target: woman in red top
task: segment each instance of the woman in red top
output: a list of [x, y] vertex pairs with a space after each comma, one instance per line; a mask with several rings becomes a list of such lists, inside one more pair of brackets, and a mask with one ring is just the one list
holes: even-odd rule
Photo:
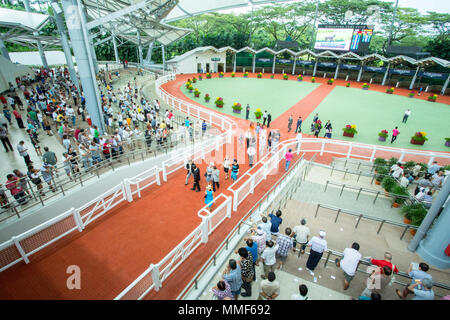
[[19, 128], [24, 128], [24, 126], [21, 114], [16, 110], [13, 110], [13, 113], [15, 117]]
[[25, 200], [26, 200], [25, 195], [22, 188], [18, 186], [19, 178], [18, 178], [11, 174], [7, 174], [7, 181], [5, 185], [8, 190], [10, 190], [11, 193], [14, 197], [20, 204], [24, 204]]

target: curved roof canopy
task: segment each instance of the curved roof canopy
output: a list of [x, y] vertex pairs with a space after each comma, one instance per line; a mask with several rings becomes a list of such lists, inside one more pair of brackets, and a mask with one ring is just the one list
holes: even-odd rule
[[103, 27], [111, 31], [114, 30], [115, 36], [123, 38], [136, 44], [140, 43], [137, 36], [138, 30], [140, 30], [141, 43], [145, 44], [151, 41], [155, 40], [166, 46], [188, 34], [193, 30], [174, 27], [161, 22], [161, 19], [167, 15], [178, 2], [178, 0], [81, 0], [85, 6], [87, 11], [88, 28]]

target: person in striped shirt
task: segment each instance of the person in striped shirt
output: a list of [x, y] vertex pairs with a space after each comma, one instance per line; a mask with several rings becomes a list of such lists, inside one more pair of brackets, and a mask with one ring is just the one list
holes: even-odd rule
[[286, 261], [288, 256], [289, 249], [293, 249], [293, 240], [291, 236], [292, 231], [289, 227], [285, 229], [285, 235], [279, 234], [277, 238], [277, 243], [279, 247], [276, 253], [277, 257], [280, 261], [278, 266], [277, 269], [281, 269], [283, 265]]

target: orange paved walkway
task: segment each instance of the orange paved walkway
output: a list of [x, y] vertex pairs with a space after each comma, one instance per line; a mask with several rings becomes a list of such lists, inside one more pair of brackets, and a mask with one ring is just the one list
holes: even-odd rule
[[[184, 186], [185, 170], [180, 170], [170, 175], [167, 183], [152, 187], [143, 193], [143, 198], [130, 203], [124, 203], [90, 225], [81, 233], [75, 232], [70, 236], [32, 256], [29, 265], [21, 263], [5, 271], [0, 274], [0, 299], [112, 299], [133, 281], [151, 264], [159, 261], [200, 224], [197, 212], [204, 204], [204, 180], [205, 164], [200, 164], [202, 192], [198, 193], [188, 190], [192, 184], [192, 177], [189, 186]], [[231, 219], [227, 219], [210, 237], [208, 243], [199, 247], [164, 283], [159, 293], [152, 292], [146, 297], [150, 299], [174, 299], [209, 257], [219, 244], [242, 217], [257, 201], [284, 173], [283, 161], [277, 174], [271, 175], [255, 189], [255, 193], [248, 197], [240, 206], [238, 212], [233, 212]], [[294, 126], [299, 113], [305, 119], [331, 91], [333, 86], [322, 85], [316, 89], [271, 123], [271, 128], [281, 129], [281, 140], [293, 138], [294, 133], [287, 134], [287, 119], [292, 112], [294, 116]], [[66, 285], [66, 268], [70, 265], [78, 265], [81, 269], [82, 290], [67, 290]], [[170, 93], [198, 105], [195, 101], [184, 96], [179, 89], [181, 85], [190, 75], [181, 75], [176, 80], [162, 86]], [[231, 183], [230, 179], [226, 180], [221, 176], [221, 187], [216, 195], [223, 193], [230, 195], [226, 189]], [[247, 130], [249, 121], [226, 115], [234, 120], [242, 130]], [[316, 160], [323, 163], [330, 163], [333, 155], [325, 154]], [[248, 164], [240, 164], [240, 176], [249, 169]], [[410, 91], [402, 92], [400, 88], [396, 93], [406, 94]], [[233, 150], [226, 150], [235, 154], [236, 146]], [[310, 158], [313, 154], [307, 154], [306, 159]], [[316, 78], [318, 83], [325, 80]]]

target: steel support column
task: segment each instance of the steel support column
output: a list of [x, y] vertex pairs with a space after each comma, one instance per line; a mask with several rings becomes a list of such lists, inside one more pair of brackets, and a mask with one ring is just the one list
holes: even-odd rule
[[337, 61], [336, 71], [335, 72], [334, 79], [337, 79], [339, 71], [340, 65], [340, 61]]
[[163, 67], [163, 71], [165, 71], [165, 46], [163, 45], [161, 45], [162, 55], [162, 61]]
[[11, 61], [11, 59], [9, 55], [9, 53], [3, 40], [4, 39], [0, 39], [0, 50], [4, 58], [9, 59], [7, 60]]
[[276, 59], [276, 55], [274, 55], [273, 61], [272, 74], [276, 73], [275, 72]]
[[[48, 64], [46, 59], [44, 50], [42, 46], [42, 44], [38, 38], [39, 37], [39, 33], [37, 32], [33, 32], [33, 34], [36, 38], [36, 42], [41, 59], [43, 67], [46, 69], [49, 69]], [[27, 12], [32, 13], [29, 2], [29, 0], [23, 0], [24, 5]]]
[[420, 66], [418, 66], [412, 80], [410, 85], [409, 88], [411, 91], [414, 87], [414, 85], [417, 78], [417, 75], [420, 69]]
[[450, 80], [450, 74], [445, 82], [443, 87], [441, 91], [441, 95], [444, 95], [447, 88], [449, 84]]
[[114, 29], [112, 29], [112, 39], [114, 50], [115, 62], [118, 64], [120, 64], [120, 60], [118, 52], [117, 42]]
[[297, 56], [296, 57], [295, 55], [294, 60], [293, 66], [292, 75], [295, 75], [295, 71], [296, 65]]
[[234, 57], [233, 61], [234, 59], [233, 64], [233, 72], [236, 72], [236, 66], [237, 54], [235, 51], [234, 56]]
[[255, 73], [256, 61], [256, 53], [254, 53], [253, 56], [253, 65], [252, 72]]
[[140, 34], [140, 30], [137, 30], [138, 47], [138, 53], [139, 65], [142, 66], [143, 62], [143, 52], [141, 38]]
[[83, 88], [84, 97], [86, 98], [86, 107], [93, 124], [98, 126], [99, 131], [103, 134], [105, 127], [99, 94], [97, 86], [93, 63], [89, 48], [87, 41], [88, 34], [83, 28], [81, 12], [76, 1], [68, 0], [61, 0], [63, 8], [69, 35], [76, 60], [81, 84]]
[[[93, 39], [90, 39], [90, 33], [87, 28], [84, 27], [88, 41], [86, 44], [91, 53], [92, 59], [95, 75], [97, 75], [99, 71], [99, 68], [96, 55], [95, 49], [93, 45]], [[86, 7], [81, 4], [80, 0], [72, 0], [73, 4], [78, 6], [81, 5], [80, 11], [82, 21], [84, 26], [87, 24], [87, 12]]]
[[382, 85], [384, 86], [388, 76], [390, 67], [390, 63], [388, 63], [388, 65], [381, 84]]
[[315, 63], [312, 76], [315, 77], [316, 76], [316, 72], [318, 63], [318, 59], [317, 57]]
[[360, 80], [362, 76], [364, 66], [364, 62], [362, 62], [361, 65], [361, 67], [358, 74], [357, 81], [358, 82], [360, 82]]
[[155, 41], [154, 39], [149, 45], [149, 46], [146, 58], [145, 60], [150, 63], [151, 61], [152, 54]]

